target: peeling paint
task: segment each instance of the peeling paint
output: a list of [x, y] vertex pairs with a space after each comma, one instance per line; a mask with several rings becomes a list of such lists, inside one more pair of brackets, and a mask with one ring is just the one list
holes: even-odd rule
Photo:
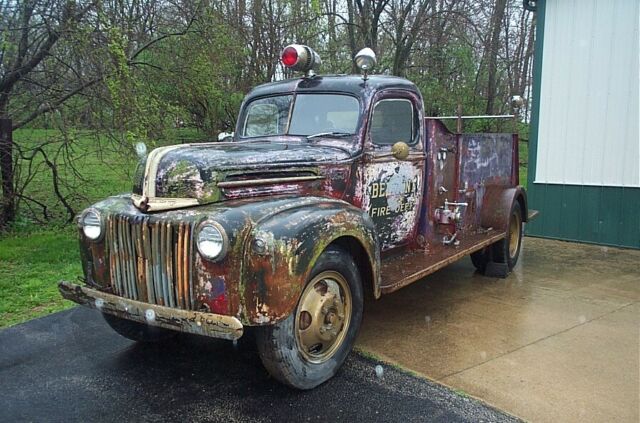
[[406, 242], [417, 224], [417, 213], [419, 209], [418, 204], [421, 196], [422, 186], [422, 169], [414, 163], [393, 161], [385, 163], [376, 163], [366, 166], [364, 173], [362, 207], [374, 221], [380, 237], [382, 251]]
[[[133, 192], [141, 197], [151, 186], [157, 198], [168, 199], [180, 197], [198, 204], [193, 207], [149, 212], [136, 208], [129, 195], [112, 197], [92, 206], [100, 211], [108, 227], [104, 238], [91, 242], [79, 230], [83, 270], [87, 284], [100, 291], [161, 306], [182, 294], [181, 311], [211, 313], [232, 317], [247, 326], [278, 323], [292, 312], [318, 258], [330, 244], [337, 241], [363, 252], [361, 275], [371, 275], [366, 282], [378, 296], [383, 285], [388, 292], [407, 283], [407, 268], [434, 268], [459, 256], [456, 245], [443, 246], [443, 237], [457, 236], [466, 248], [500, 239], [500, 234], [484, 234], [482, 222], [495, 222], [495, 228], [504, 226], [505, 212], [515, 197], [522, 194], [514, 175], [517, 140], [510, 134], [451, 134], [438, 120], [423, 120], [422, 99], [415, 85], [398, 77], [371, 77], [365, 84], [361, 78], [344, 77], [318, 78], [309, 86], [288, 81], [257, 87], [246, 99], [296, 90], [343, 91], [358, 96], [363, 109], [355, 135], [347, 139], [318, 138], [311, 142], [300, 136], [279, 136], [214, 143], [182, 145], [155, 151], [139, 166]], [[410, 156], [405, 160], [394, 159], [390, 145], [373, 145], [367, 133], [372, 107], [376, 100], [399, 95], [412, 100], [419, 120], [416, 139], [410, 143]], [[205, 220], [217, 221], [228, 235], [227, 255], [216, 262], [201, 257], [195, 245], [198, 225]], [[393, 259], [402, 253], [406, 262]], [[381, 281], [381, 268], [385, 268], [385, 280]], [[164, 250], [159, 240], [168, 240]]]

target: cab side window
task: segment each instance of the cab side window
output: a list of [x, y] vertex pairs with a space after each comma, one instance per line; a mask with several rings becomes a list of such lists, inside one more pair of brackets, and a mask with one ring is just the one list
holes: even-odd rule
[[414, 142], [414, 112], [412, 102], [406, 99], [385, 99], [378, 102], [374, 108], [371, 124], [371, 139], [374, 144], [383, 145], [392, 145], [399, 141], [411, 144]]

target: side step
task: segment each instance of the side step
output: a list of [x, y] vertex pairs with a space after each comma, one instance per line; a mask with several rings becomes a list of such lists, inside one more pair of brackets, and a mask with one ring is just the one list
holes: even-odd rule
[[439, 248], [435, 253], [422, 250], [415, 250], [383, 258], [381, 265], [381, 277], [382, 283], [381, 292], [385, 294], [393, 292], [434, 272], [468, 255], [500, 240], [506, 236], [505, 232], [492, 231], [485, 233], [465, 236], [456, 247]]

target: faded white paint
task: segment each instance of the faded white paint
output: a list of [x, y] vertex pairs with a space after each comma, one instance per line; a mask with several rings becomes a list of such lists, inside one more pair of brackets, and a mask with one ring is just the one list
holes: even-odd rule
[[159, 164], [162, 158], [169, 152], [179, 148], [190, 147], [192, 144], [183, 144], [181, 145], [173, 145], [154, 149], [149, 155], [147, 159], [143, 184], [143, 196], [146, 197], [151, 198], [156, 196], [156, 180]]
[[151, 212], [169, 210], [194, 206], [199, 204], [198, 200], [193, 198], [174, 198], [152, 197], [147, 197], [135, 194], [131, 194], [131, 198], [135, 206], [142, 210]]
[[542, 183], [637, 187], [640, 186], [639, 88], [639, 32], [640, 2], [636, 0], [546, 0], [541, 83], [538, 143], [535, 182]]
[[363, 180], [362, 208], [370, 215], [376, 225], [381, 244], [381, 249], [385, 250], [405, 242], [409, 237], [417, 222], [420, 195], [422, 188], [422, 173], [415, 163], [391, 161], [366, 165]]

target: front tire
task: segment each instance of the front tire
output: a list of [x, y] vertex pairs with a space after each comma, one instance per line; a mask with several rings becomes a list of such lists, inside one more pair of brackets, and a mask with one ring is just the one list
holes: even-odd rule
[[336, 247], [329, 247], [319, 258], [303, 291], [295, 310], [289, 317], [275, 325], [260, 327], [256, 334], [258, 350], [264, 366], [274, 378], [285, 384], [298, 389], [311, 389], [330, 379], [341, 366], [352, 348], [360, 326], [363, 308], [363, 290], [359, 271], [352, 257], [343, 249]]
[[136, 322], [118, 317], [110, 314], [102, 313], [105, 320], [113, 330], [122, 336], [134, 341], [148, 343], [160, 342], [171, 338], [177, 335], [177, 332]]

